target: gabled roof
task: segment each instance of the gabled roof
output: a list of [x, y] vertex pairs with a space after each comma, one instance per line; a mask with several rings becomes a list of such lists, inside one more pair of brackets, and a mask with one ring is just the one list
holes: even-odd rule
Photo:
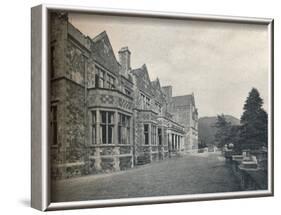
[[165, 102], [166, 98], [166, 94], [163, 91], [160, 84], [159, 78], [157, 78], [157, 79], [151, 82], [154, 90], [155, 99], [159, 102], [161, 103]]
[[188, 95], [176, 96], [172, 97], [172, 101], [175, 106], [183, 106], [190, 105], [190, 104], [194, 106], [195, 106], [194, 94], [193, 93]]
[[114, 52], [107, 34], [106, 31], [104, 31], [92, 39], [92, 44], [91, 48], [93, 55], [94, 60], [96, 61], [108, 70], [116, 74], [119, 74], [120, 66], [115, 56]]
[[70, 37], [71, 38], [75, 39], [75, 42], [80, 45], [83, 49], [86, 49], [89, 53], [91, 44], [91, 39], [83, 34], [83, 33], [69, 22], [68, 23], [68, 28], [67, 26], [68, 34]]
[[153, 89], [147, 69], [146, 65], [145, 64], [141, 67], [136, 69], [131, 70], [131, 74], [135, 76], [136, 82], [136, 84], [137, 88], [150, 96], [153, 96], [154, 94]]

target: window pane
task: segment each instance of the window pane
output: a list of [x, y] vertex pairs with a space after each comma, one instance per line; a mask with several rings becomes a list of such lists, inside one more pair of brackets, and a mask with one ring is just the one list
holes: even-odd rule
[[96, 111], [93, 111], [92, 114], [92, 124], [95, 124], [96, 122]]
[[106, 123], [106, 112], [104, 111], [99, 112], [101, 113], [101, 121], [102, 123]]
[[102, 142], [100, 143], [105, 144], [106, 142], [106, 125], [101, 125], [101, 138], [102, 136], [101, 140]]
[[159, 145], [162, 145], [162, 131], [160, 127], [158, 130], [158, 141]]
[[145, 144], [148, 145], [148, 140], [149, 142], [148, 137], [148, 133], [145, 133]]
[[152, 146], [154, 143], [154, 126], [152, 124], [151, 131], [151, 137], [152, 135], [151, 142]]
[[148, 124], [144, 124], [144, 132], [145, 144], [148, 145], [149, 143], [149, 137], [148, 128]]
[[114, 89], [115, 87], [115, 78], [112, 78], [112, 84], [111, 88]]
[[99, 72], [100, 78], [102, 78], [103, 80], [104, 76], [104, 72], [100, 69], [99, 68]]
[[144, 103], [145, 103], [144, 99], [144, 95], [142, 93], [141, 96], [141, 108], [144, 109], [145, 108], [144, 105], [145, 107]]
[[118, 140], [120, 144], [129, 144], [130, 142], [130, 117], [120, 113], [117, 115], [119, 116], [118, 123]]
[[108, 122], [109, 124], [114, 123], [114, 118], [113, 120], [114, 114], [113, 112], [107, 112], [108, 114]]
[[94, 124], [92, 127], [92, 144], [96, 144], [96, 127]]
[[121, 135], [121, 129], [122, 129], [119, 123], [118, 130], [118, 144], [122, 144], [121, 141], [121, 137], [122, 133]]
[[99, 86], [99, 77], [96, 73], [95, 78], [95, 87], [98, 88]]
[[104, 88], [104, 83], [103, 79], [100, 78], [99, 81], [99, 86], [100, 88]]
[[144, 131], [147, 132], [148, 132], [148, 124], [144, 124]]
[[108, 144], [112, 144], [113, 128], [113, 126], [108, 126]]
[[115, 87], [115, 78], [112, 76], [108, 74], [107, 75], [107, 87], [110, 89], [114, 89]]
[[101, 70], [99, 70], [100, 82], [100, 87], [103, 88], [104, 88], [104, 72]]
[[125, 126], [125, 115], [122, 114], [122, 119], [121, 121], [122, 123], [121, 122], [122, 126]]
[[129, 127], [129, 119], [130, 119], [127, 115], [125, 118], [125, 126], [128, 127]]
[[126, 136], [127, 136], [125, 127], [122, 127], [122, 144], [126, 144]]
[[130, 144], [130, 128], [127, 128], [127, 139], [126, 143], [129, 144]]

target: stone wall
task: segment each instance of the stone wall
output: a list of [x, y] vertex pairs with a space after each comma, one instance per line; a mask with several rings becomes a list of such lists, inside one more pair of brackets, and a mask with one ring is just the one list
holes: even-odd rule
[[50, 33], [51, 31], [50, 38], [50, 60], [49, 58], [50, 66], [49, 76], [51, 79], [63, 77], [65, 74], [65, 49], [67, 42], [67, 27], [68, 19], [66, 14], [64, 13], [51, 13], [50, 17], [50, 27], [51, 25]]
[[114, 171], [125, 170], [133, 167], [133, 154], [132, 146], [130, 145], [116, 145], [110, 144], [112, 145], [93, 145], [88, 147], [89, 157], [89, 162], [88, 160], [89, 168], [89, 172], [90, 174], [99, 173], [106, 173]]
[[85, 53], [80, 49], [79, 49], [77, 44], [76, 46], [72, 40], [68, 40], [67, 44], [66, 55], [66, 72], [65, 76], [71, 80], [81, 85], [84, 85], [85, 78], [86, 62], [86, 58], [83, 54]]
[[[53, 84], [53, 88], [52, 89], [56, 92], [57, 98], [53, 104], [57, 105], [58, 137], [58, 145], [54, 146], [54, 145], [51, 146], [52, 162], [53, 166], [54, 166], [57, 177], [68, 177], [77, 176], [85, 173], [87, 170], [77, 166], [81, 166], [84, 161], [86, 151], [85, 148], [85, 139], [87, 135], [86, 133], [85, 110], [86, 112], [84, 89], [83, 87], [69, 80], [65, 79], [61, 79]], [[55, 169], [59, 168], [59, 170]]]
[[131, 114], [132, 113], [133, 105], [133, 99], [130, 97], [123, 94], [116, 90], [100, 89], [92, 88], [88, 90], [87, 100], [88, 106], [89, 107], [97, 107], [103, 106], [101, 107], [109, 108], [120, 109], [127, 112]]
[[193, 150], [198, 148], [198, 119], [196, 107], [193, 105], [192, 100], [193, 95], [187, 95], [185, 96], [173, 97], [172, 103], [169, 106], [171, 111], [173, 115], [174, 120], [183, 125], [184, 125], [186, 134], [185, 141], [184, 139], [185, 145], [185, 149], [188, 151]]
[[62, 13], [53, 13], [51, 16], [51, 34], [52, 64], [50, 73], [51, 79], [51, 106], [57, 106], [58, 141], [57, 145], [51, 145], [52, 168], [52, 175], [56, 178], [66, 178], [83, 175], [87, 173], [87, 169], [85, 163], [85, 159], [87, 151], [85, 150], [86, 126], [85, 118], [86, 108], [85, 90], [84, 86], [85, 82], [86, 63], [85, 50], [81, 50], [78, 44], [74, 44], [70, 37], [69, 37], [67, 17]]

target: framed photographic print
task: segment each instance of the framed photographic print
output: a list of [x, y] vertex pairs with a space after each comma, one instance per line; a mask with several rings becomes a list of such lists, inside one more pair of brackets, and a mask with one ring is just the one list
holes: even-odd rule
[[144, 11], [135, 11], [50, 5], [41, 5], [32, 8], [32, 147], [32, 207], [43, 211], [48, 210], [191, 201], [266, 196], [273, 196], [273, 19], [216, 16]]

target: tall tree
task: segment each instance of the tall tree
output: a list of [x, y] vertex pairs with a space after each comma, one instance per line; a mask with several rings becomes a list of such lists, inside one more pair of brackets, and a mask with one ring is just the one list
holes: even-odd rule
[[267, 126], [268, 122], [268, 118], [267, 114], [263, 108], [262, 109], [263, 101], [257, 89], [253, 88], [250, 92], [248, 96], [244, 105], [244, 112], [242, 116], [240, 121], [241, 123], [240, 137], [241, 145], [242, 149], [257, 149], [263, 146], [267, 146], [267, 135], [268, 130]]
[[241, 126], [239, 125], [232, 125], [230, 129], [229, 136], [229, 137], [230, 142], [234, 145], [234, 150], [235, 152], [240, 154], [241, 152], [241, 147], [240, 134]]
[[230, 143], [229, 142], [229, 134], [231, 127], [231, 123], [227, 121], [224, 115], [225, 114], [222, 114], [217, 116], [217, 122], [215, 124], [216, 129], [217, 127], [217, 131], [215, 135], [215, 140], [217, 144], [217, 147], [221, 148], [222, 147], [226, 144]]

